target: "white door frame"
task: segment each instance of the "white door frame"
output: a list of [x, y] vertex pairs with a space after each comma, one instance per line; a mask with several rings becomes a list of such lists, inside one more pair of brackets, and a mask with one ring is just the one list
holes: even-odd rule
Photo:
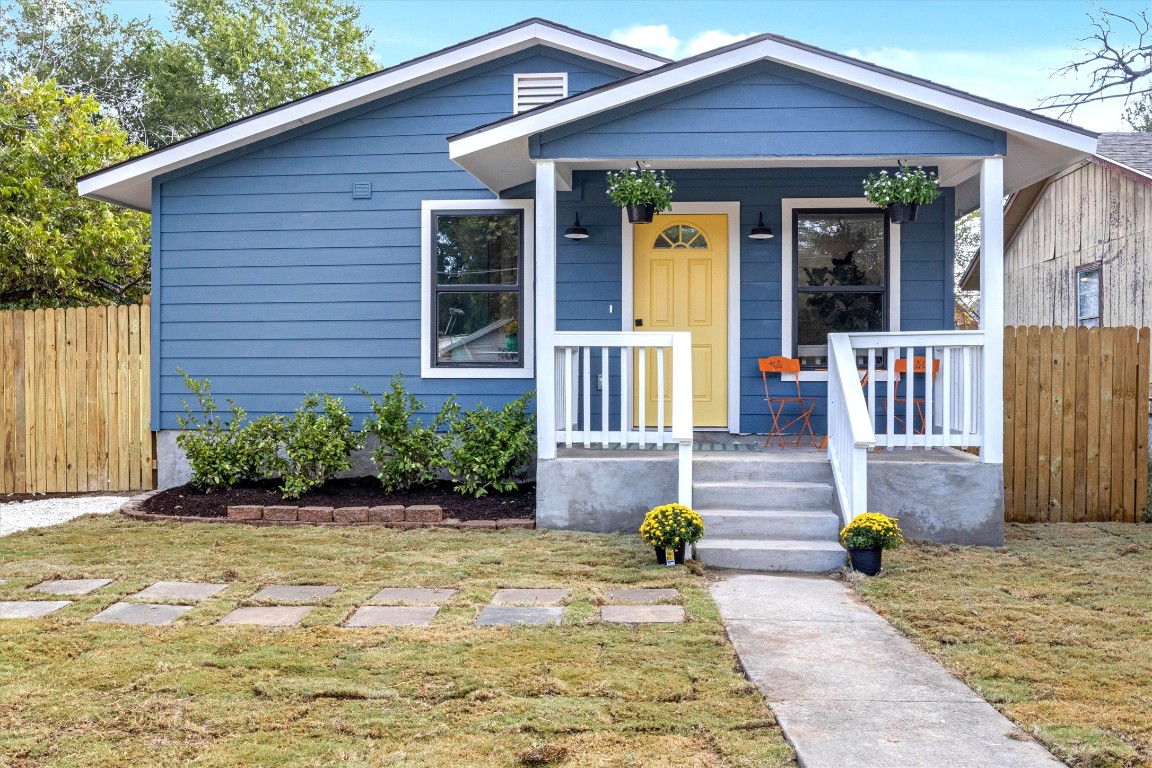
[[[673, 202], [670, 214], [720, 214], [728, 216], [728, 369], [727, 373], [728, 391], [728, 432], [734, 434], [740, 434], [740, 329], [741, 325], [740, 240], [740, 202]], [[621, 209], [621, 236], [622, 294], [621, 331], [634, 331], [634, 275], [633, 226], [627, 220], [626, 210]]]

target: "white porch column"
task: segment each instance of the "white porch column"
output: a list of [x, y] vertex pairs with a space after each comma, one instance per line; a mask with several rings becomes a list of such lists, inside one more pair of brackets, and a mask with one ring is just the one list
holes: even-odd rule
[[538, 446], [538, 459], [543, 460], [554, 459], [556, 455], [556, 371], [554, 347], [554, 334], [556, 330], [556, 178], [555, 163], [548, 161], [536, 162], [535, 207], [535, 254], [536, 258], [535, 277], [535, 362]]
[[983, 443], [980, 456], [983, 463], [1003, 464], [1003, 392], [1004, 326], [1004, 286], [1003, 157], [993, 157], [982, 160], [980, 176], [981, 261], [980, 278], [980, 324], [984, 337], [981, 402]]

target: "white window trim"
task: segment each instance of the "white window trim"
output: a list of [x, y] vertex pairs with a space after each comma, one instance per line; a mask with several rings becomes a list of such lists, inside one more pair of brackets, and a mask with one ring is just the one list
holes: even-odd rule
[[[421, 377], [427, 379], [534, 379], [534, 264], [535, 260], [534, 237], [534, 200], [519, 200], [473, 199], [469, 200], [424, 200], [421, 206], [421, 336], [420, 344]], [[434, 330], [434, 309], [432, 305], [432, 289], [433, 257], [431, 241], [433, 211], [521, 211], [523, 216], [521, 236], [523, 252], [521, 283], [521, 301], [523, 321], [520, 347], [523, 357], [523, 367], [490, 367], [436, 366], [431, 353]]]
[[1073, 270], [1073, 292], [1075, 305], [1074, 314], [1077, 327], [1093, 327], [1084, 325], [1084, 320], [1089, 318], [1081, 315], [1080, 306], [1080, 285], [1081, 275], [1085, 272], [1095, 272], [1097, 287], [1097, 303], [1095, 319], [1098, 327], [1103, 327], [1103, 298], [1102, 294], [1103, 284], [1103, 261], [1090, 262], [1076, 266]]
[[[740, 434], [740, 383], [741, 277], [740, 202], [673, 202], [670, 214], [723, 214], [728, 216], [728, 369], [728, 433]], [[621, 330], [634, 331], [634, 275], [633, 226], [628, 222], [626, 210], [621, 209], [621, 255], [622, 273]]]
[[[559, 72], [533, 73], [516, 73], [513, 77], [512, 114], [518, 114], [529, 111], [537, 107], [530, 107], [526, 109], [520, 109], [520, 91], [522, 82], [545, 78], [561, 80], [563, 93], [555, 101], [563, 100], [569, 95], [568, 72]], [[547, 106], [544, 104], [536, 106]]]
[[[781, 240], [781, 258], [782, 266], [781, 289], [781, 355], [791, 356], [793, 347], [793, 328], [794, 296], [796, 288], [796, 277], [793, 271], [793, 214], [796, 209], [853, 208], [880, 210], [864, 198], [783, 198], [782, 203]], [[896, 332], [901, 331], [901, 254], [900, 225], [889, 224], [889, 258], [888, 277], [889, 331]], [[828, 381], [827, 371], [805, 370], [798, 374], [800, 381]], [[797, 380], [795, 374], [782, 374], [783, 379], [789, 381]]]

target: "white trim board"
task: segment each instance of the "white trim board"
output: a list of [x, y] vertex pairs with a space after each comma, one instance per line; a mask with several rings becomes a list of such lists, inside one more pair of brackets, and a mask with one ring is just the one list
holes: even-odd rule
[[[530, 199], [513, 200], [474, 199], [470, 200], [424, 200], [421, 206], [421, 234], [420, 355], [421, 379], [534, 379], [535, 325], [534, 277], [535, 271], [535, 246], [534, 201]], [[520, 346], [524, 367], [440, 367], [433, 365], [431, 352], [435, 310], [432, 306], [432, 282], [433, 262], [431, 228], [433, 211], [491, 211], [520, 210], [523, 215], [521, 238], [523, 250], [521, 284], [521, 308], [522, 322]]]
[[[732, 434], [740, 434], [740, 403], [741, 297], [740, 202], [673, 202], [670, 214], [720, 214], [728, 216], [728, 377], [728, 422], [727, 431]], [[621, 214], [621, 308], [621, 331], [634, 331], [634, 251], [633, 225], [628, 222], [626, 210], [622, 209]]]
[[342, 111], [470, 68], [537, 45], [542, 45], [635, 72], [643, 72], [668, 63], [663, 58], [599, 41], [540, 20], [533, 20], [471, 42], [467, 42], [329, 89], [152, 152], [80, 179], [77, 186], [80, 195], [145, 211], [150, 210], [151, 183], [154, 178], [259, 141], [317, 121]]
[[[795, 278], [793, 271], [793, 214], [796, 209], [849, 208], [880, 210], [864, 198], [784, 198], [781, 202], [782, 213], [781, 232], [781, 354], [790, 358], [793, 347], [793, 327], [792, 318], [794, 310]], [[901, 331], [901, 252], [900, 225], [889, 224], [889, 257], [888, 277], [889, 331], [896, 332]], [[800, 381], [828, 381], [827, 371], [809, 371], [799, 373]], [[796, 380], [791, 374], [781, 374], [785, 380]]]

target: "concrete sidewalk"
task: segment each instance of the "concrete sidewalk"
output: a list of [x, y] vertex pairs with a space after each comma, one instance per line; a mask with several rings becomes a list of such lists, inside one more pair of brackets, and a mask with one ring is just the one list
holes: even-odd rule
[[795, 576], [738, 575], [713, 584], [712, 592], [745, 671], [766, 697], [803, 768], [1050, 768], [1064, 765], [856, 598], [846, 586], [830, 579]]

